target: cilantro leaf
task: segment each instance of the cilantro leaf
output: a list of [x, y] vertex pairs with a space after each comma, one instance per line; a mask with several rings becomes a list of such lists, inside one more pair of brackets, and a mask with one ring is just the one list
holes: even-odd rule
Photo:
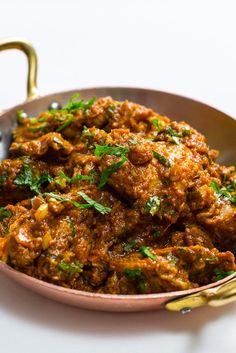
[[3, 174], [1, 175], [0, 176], [0, 186], [2, 186], [4, 184], [8, 177], [7, 174]]
[[[209, 184], [209, 186], [213, 189], [215, 193], [219, 198], [223, 197], [228, 200], [235, 206], [236, 206], [236, 190], [234, 184], [232, 184], [228, 186], [220, 188], [216, 181], [214, 181]], [[233, 193], [232, 195], [230, 194]]]
[[172, 138], [172, 142], [178, 145], [180, 144], [180, 135], [175, 131], [174, 131], [172, 127], [168, 126], [166, 129], [167, 134], [171, 136]]
[[138, 241], [137, 240], [133, 240], [133, 241], [124, 245], [124, 249], [127, 253], [128, 252], [138, 244]]
[[225, 272], [219, 269], [214, 269], [214, 272], [216, 276], [215, 276], [214, 280], [217, 281], [218, 281], [224, 278], [233, 274], [234, 273], [236, 272], [232, 270], [233, 271], [229, 271]]
[[83, 100], [79, 100], [77, 99], [81, 96], [80, 95], [79, 93], [75, 94], [74, 94], [70, 99], [68, 104], [63, 107], [63, 110], [67, 110], [68, 112], [72, 112], [76, 110], [81, 109], [85, 111], [91, 107], [95, 101], [96, 99], [96, 97], [93, 97], [89, 100], [87, 102], [82, 99]]
[[0, 221], [1, 221], [5, 218], [10, 217], [12, 216], [12, 212], [10, 210], [3, 208], [5, 207], [0, 207]]
[[171, 166], [171, 163], [162, 155], [155, 151], [152, 151], [154, 157], [163, 165], [169, 167]]
[[72, 204], [73, 205], [78, 208], [85, 209], [92, 207], [88, 204], [81, 204], [71, 199], [55, 193], [49, 192], [49, 193], [47, 192], [42, 195], [44, 196], [48, 196], [55, 199], [56, 200], [63, 203], [63, 202], [67, 202]]
[[123, 154], [120, 161], [111, 165], [106, 169], [102, 172], [100, 180], [98, 187], [101, 188], [106, 184], [108, 179], [110, 176], [111, 175], [119, 170], [123, 164], [127, 161], [127, 159]]
[[161, 125], [158, 119], [159, 118], [153, 118], [151, 121], [152, 123], [156, 128], [159, 133], [161, 129]]
[[61, 262], [58, 266], [58, 267], [61, 271], [65, 272], [68, 276], [72, 276], [76, 273], [82, 272], [82, 264], [78, 261], [76, 261], [71, 263]]
[[150, 247], [144, 246], [143, 245], [140, 249], [141, 252], [143, 256], [150, 258], [152, 260], [156, 260], [156, 258], [157, 258], [155, 254], [152, 253]]
[[34, 178], [30, 167], [28, 164], [24, 164], [21, 170], [17, 175], [14, 181], [15, 184], [19, 186], [27, 187], [33, 192], [37, 194], [40, 194], [40, 188], [43, 184], [51, 182], [53, 179], [48, 172], [45, 173], [40, 176]]
[[118, 146], [114, 147], [107, 145], [97, 145], [96, 143], [95, 148], [95, 156], [98, 157], [104, 155], [112, 155], [119, 156], [124, 155], [124, 154], [129, 152], [129, 148], [124, 147], [122, 146]]
[[141, 276], [142, 274], [142, 272], [140, 268], [131, 269], [127, 268], [125, 268], [123, 272], [124, 272], [124, 274], [128, 276], [132, 279], [135, 279]]
[[152, 216], [156, 214], [159, 210], [160, 208], [160, 204], [161, 202], [159, 197], [157, 196], [153, 196], [151, 197], [150, 197], [148, 201], [146, 203], [144, 210], [146, 213], [150, 213]]
[[69, 117], [65, 122], [65, 123], [57, 127], [56, 131], [59, 132], [60, 132], [66, 128], [68, 127], [74, 122], [75, 118], [74, 116], [69, 116]]
[[103, 205], [92, 199], [87, 195], [83, 192], [78, 192], [79, 195], [87, 202], [90, 207], [94, 207], [97, 211], [103, 215], [107, 214], [107, 213], [111, 212], [111, 208], [103, 206]]
[[[63, 171], [60, 171], [58, 174], [58, 176], [62, 179], [64, 179], [69, 183], [73, 184], [77, 182], [78, 181], [91, 181], [93, 180], [93, 176], [91, 175], [86, 175], [78, 174], [71, 178], [66, 175]], [[57, 183], [59, 183], [59, 186], [60, 184], [59, 180]]]

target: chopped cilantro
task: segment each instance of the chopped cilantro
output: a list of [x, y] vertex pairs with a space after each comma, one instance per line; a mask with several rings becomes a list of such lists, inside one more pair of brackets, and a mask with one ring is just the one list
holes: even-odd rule
[[111, 165], [106, 169], [102, 172], [100, 180], [98, 187], [101, 188], [106, 184], [108, 179], [110, 176], [111, 175], [119, 170], [123, 164], [127, 161], [127, 159], [123, 154], [120, 161]]
[[127, 268], [124, 269], [124, 274], [128, 276], [133, 279], [135, 279], [143, 274], [142, 273], [142, 272], [140, 268], [131, 269]]
[[163, 165], [169, 167], [171, 166], [171, 163], [162, 155], [155, 151], [152, 151], [154, 157]]
[[161, 125], [158, 119], [159, 118], [153, 118], [151, 121], [152, 123], [156, 128], [159, 133], [161, 129]]
[[[209, 184], [209, 185], [214, 191], [216, 195], [220, 198], [222, 197], [228, 200], [235, 206], [236, 206], [236, 190], [235, 183], [232, 184], [225, 187], [220, 188], [216, 181], [214, 181]], [[233, 193], [232, 195], [230, 194]]]
[[[60, 179], [64, 179], [69, 183], [73, 184], [77, 182], [78, 181], [91, 181], [93, 180], [93, 176], [91, 175], [86, 175], [78, 174], [71, 178], [66, 175], [63, 171], [60, 171], [58, 174], [58, 175]], [[60, 185], [61, 185], [60, 181], [55, 181]]]
[[218, 281], [222, 279], [235, 273], [235, 271], [231, 270], [233, 271], [229, 271], [225, 272], [219, 269], [214, 269], [214, 272], [216, 276], [214, 278], [215, 281]]
[[104, 155], [111, 155], [120, 156], [125, 154], [129, 152], [129, 148], [127, 148], [122, 146], [118, 146], [114, 147], [107, 145], [97, 145], [96, 143], [95, 148], [95, 156], [98, 157]]
[[172, 140], [172, 142], [178, 145], [180, 144], [180, 135], [175, 131], [174, 131], [172, 127], [168, 126], [166, 129], [167, 134], [171, 136]]
[[33, 127], [29, 127], [28, 130], [34, 133], [36, 132], [43, 131], [41, 132], [46, 132], [48, 131], [48, 127], [49, 127], [47, 122], [43, 122], [37, 126]]
[[0, 175], [0, 186], [4, 184], [8, 177], [7, 174], [4, 174]]
[[80, 95], [79, 93], [75, 94], [70, 98], [70, 99], [68, 104], [63, 107], [63, 110], [70, 112], [77, 111], [75, 110], [81, 109], [85, 111], [91, 107], [92, 106], [96, 99], [96, 97], [93, 97], [89, 100], [87, 102], [82, 99], [83, 100], [79, 100], [77, 99], [81, 96]]
[[182, 132], [182, 137], [185, 137], [190, 135], [191, 133], [190, 127], [188, 126], [184, 126], [184, 128]]
[[82, 272], [82, 264], [78, 261], [74, 261], [76, 262], [69, 263], [61, 262], [58, 266], [59, 269], [67, 274], [67, 275], [72, 276], [77, 273]]
[[0, 221], [1, 221], [5, 218], [10, 217], [12, 216], [12, 212], [10, 210], [3, 208], [5, 207], [0, 207]]
[[150, 258], [152, 260], [156, 260], [156, 258], [157, 258], [155, 254], [152, 253], [150, 247], [144, 246], [143, 245], [140, 249], [141, 252], [143, 256]]
[[156, 214], [159, 211], [160, 207], [160, 202], [161, 202], [159, 197], [157, 196], [153, 196], [151, 197], [150, 197], [148, 201], [146, 203], [144, 210], [146, 213], [150, 213], [152, 216]]
[[106, 207], [92, 199], [87, 195], [83, 192], [78, 192], [79, 195], [87, 202], [90, 207], [94, 207], [97, 211], [103, 215], [107, 214], [107, 213], [111, 212], [111, 208], [107, 207]]
[[84, 137], [89, 137], [87, 138], [93, 137], [93, 135], [90, 131], [88, 127], [84, 125], [83, 127], [82, 134]]
[[63, 203], [63, 202], [67, 202], [72, 204], [73, 205], [78, 208], [85, 209], [92, 207], [88, 204], [81, 204], [71, 199], [55, 193], [49, 192], [51, 193], [47, 193], [47, 192], [42, 195], [44, 196], [48, 196], [55, 199], [56, 200]]
[[125, 244], [124, 249], [127, 253], [128, 252], [137, 245], [138, 241], [137, 240], [133, 240], [132, 242]]
[[74, 116], [69, 115], [69, 118], [67, 119], [65, 123], [59, 126], [58, 127], [56, 130], [57, 132], [61, 132], [63, 130], [68, 127], [74, 122], [75, 118]]
[[40, 194], [40, 188], [43, 184], [48, 183], [50, 183], [53, 179], [48, 172], [45, 173], [40, 176], [34, 178], [33, 175], [32, 171], [29, 165], [28, 164], [24, 164], [21, 170], [17, 175], [14, 181], [15, 185], [27, 187], [33, 192], [37, 194]]
[[74, 237], [75, 235], [75, 228], [73, 220], [70, 218], [68, 218], [67, 221], [69, 225], [71, 232], [71, 236]]

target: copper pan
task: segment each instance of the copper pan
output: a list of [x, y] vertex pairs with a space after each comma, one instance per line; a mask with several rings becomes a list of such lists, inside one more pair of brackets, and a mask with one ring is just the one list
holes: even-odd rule
[[[94, 96], [100, 97], [109, 95], [118, 100], [123, 100], [127, 99], [152, 108], [161, 114], [169, 116], [175, 120], [184, 120], [204, 134], [212, 148], [218, 148], [221, 152], [218, 162], [228, 165], [236, 165], [235, 149], [236, 145], [236, 121], [224, 113], [203, 103], [181, 96], [160, 91], [138, 88], [116, 87], [79, 88], [69, 91], [40, 96], [37, 87], [37, 57], [33, 45], [22, 39], [14, 38], [0, 41], [0, 51], [11, 49], [18, 49], [24, 52], [28, 59], [28, 71], [27, 98], [25, 102], [5, 111], [0, 112], [0, 159], [7, 158], [8, 149], [11, 139], [11, 133], [16, 125], [17, 110], [22, 109], [32, 116], [47, 109], [52, 102], [59, 102], [63, 106], [74, 93], [80, 92], [82, 98], [88, 99]], [[71, 305], [94, 310], [123, 312], [128, 311], [144, 311], [164, 308], [174, 311], [188, 312], [197, 307], [204, 305], [219, 306], [236, 300], [236, 276], [232, 275], [220, 281], [195, 289], [175, 292], [139, 295], [116, 295], [92, 293], [64, 288], [33, 278], [15, 270], [0, 261], [0, 271], [22, 285], [51, 299]]]

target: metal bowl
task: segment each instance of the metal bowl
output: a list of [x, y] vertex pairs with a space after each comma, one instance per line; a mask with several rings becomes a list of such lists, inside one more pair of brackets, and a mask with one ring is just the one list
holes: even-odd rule
[[[28, 73], [28, 96], [25, 102], [4, 112], [0, 113], [0, 131], [1, 135], [0, 148], [0, 159], [7, 158], [8, 150], [11, 140], [11, 134], [17, 123], [17, 111], [21, 109], [33, 116], [42, 111], [47, 110], [52, 102], [58, 102], [63, 106], [74, 93], [80, 92], [82, 99], [88, 99], [92, 96], [111, 96], [117, 100], [129, 100], [152, 108], [159, 113], [168, 116], [177, 121], [184, 120], [206, 136], [209, 144], [213, 148], [219, 149], [221, 153], [218, 162], [228, 165], [236, 164], [235, 148], [236, 144], [236, 120], [218, 110], [203, 103], [181, 96], [165, 92], [141, 88], [111, 87], [79, 88], [74, 90], [43, 96], [39, 95], [36, 82], [37, 74], [37, 57], [34, 49], [31, 44], [22, 39], [9, 39], [0, 42], [0, 50], [13, 49], [19, 49], [27, 55], [29, 68]], [[91, 293], [83, 291], [68, 289], [36, 279], [17, 271], [0, 261], [0, 271], [22, 285], [51, 299], [71, 305], [94, 310], [123, 312], [128, 311], [144, 311], [165, 308], [169, 310], [188, 312], [193, 308], [207, 304], [213, 306], [219, 306], [236, 300], [236, 280], [234, 274], [220, 281], [199, 288], [175, 292], [139, 295], [118, 295]]]

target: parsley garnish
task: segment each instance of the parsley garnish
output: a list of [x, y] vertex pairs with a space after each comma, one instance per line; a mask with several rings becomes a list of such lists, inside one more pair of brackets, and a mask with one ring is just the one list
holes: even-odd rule
[[87, 195], [83, 192], [78, 192], [79, 195], [87, 202], [90, 207], [94, 207], [98, 212], [104, 215], [110, 212], [111, 212], [111, 208], [107, 207], [106, 207], [92, 199]]
[[120, 161], [111, 165], [106, 169], [102, 172], [100, 180], [98, 187], [101, 188], [106, 184], [109, 177], [109, 176], [118, 171], [121, 167], [127, 160], [127, 159], [123, 154]]
[[0, 207], [0, 221], [1, 221], [5, 218], [10, 217], [12, 216], [12, 212], [11, 211], [4, 208], [5, 207]]
[[2, 186], [4, 184], [8, 177], [7, 174], [3, 174], [1, 175], [0, 176], [0, 186]]
[[172, 142], [178, 145], [180, 144], [180, 135], [175, 131], [174, 131], [172, 127], [168, 126], [166, 129], [167, 135], [168, 133], [171, 137], [172, 139]]
[[136, 279], [142, 275], [142, 272], [140, 268], [131, 269], [127, 268], [125, 268], [123, 272], [124, 272], [124, 274], [128, 276], [132, 279]]
[[[220, 188], [216, 181], [214, 181], [209, 184], [209, 185], [214, 191], [219, 198], [223, 197], [230, 201], [235, 207], [236, 205], [236, 183], [233, 182], [232, 184], [225, 187]], [[233, 193], [232, 195], [230, 194]]]
[[17, 175], [14, 181], [15, 185], [27, 187], [33, 192], [37, 194], [40, 194], [40, 187], [45, 183], [50, 183], [53, 179], [48, 172], [45, 173], [38, 177], [33, 177], [32, 171], [29, 165], [28, 164], [24, 164], [21, 170]]
[[104, 206], [89, 197], [89, 196], [82, 192], [78, 192], [78, 195], [82, 197], [87, 203], [85, 204], [81, 204], [69, 198], [53, 193], [45, 193], [42, 195], [51, 197], [61, 202], [68, 202], [75, 206], [75, 207], [83, 209], [87, 209], [93, 207], [99, 212], [104, 215], [110, 212], [111, 210], [111, 208], [107, 207]]
[[150, 248], [146, 246], [142, 246], [140, 249], [141, 252], [143, 256], [150, 258], [152, 260], [156, 260], [156, 258], [157, 258], [155, 254], [152, 253]]
[[89, 100], [87, 102], [82, 99], [83, 100], [79, 100], [77, 99], [81, 96], [80, 95], [79, 93], [75, 94], [74, 94], [70, 99], [68, 104], [63, 107], [63, 110], [67, 110], [68, 112], [72, 112], [76, 110], [81, 109], [85, 111], [91, 107], [95, 101], [96, 99], [96, 97], [93, 97]]
[[154, 157], [163, 165], [169, 167], [171, 166], [171, 163], [162, 155], [155, 151], [152, 151]]
[[73, 220], [70, 218], [68, 218], [67, 221], [69, 225], [71, 232], [71, 236], [74, 237], [75, 235], [75, 229]]
[[137, 245], [138, 241], [137, 240], [133, 240], [132, 242], [125, 244], [124, 249], [127, 253], [128, 252]]
[[72, 204], [73, 205], [78, 208], [85, 209], [92, 207], [88, 204], [81, 204], [69, 198], [65, 197], [61, 195], [55, 194], [57, 193], [51, 193], [53, 192], [47, 193], [47, 192], [42, 195], [44, 196], [48, 196], [55, 199], [56, 200], [63, 203], [63, 202], [67, 202]]
[[[71, 178], [66, 175], [63, 171], [61, 171], [58, 173], [58, 177], [59, 175], [60, 179], [64, 179], [68, 182], [72, 184], [76, 183], [78, 181], [91, 181], [93, 180], [93, 176], [91, 175], [86, 175], [78, 174]], [[56, 182], [60, 185], [61, 185], [59, 181]]]
[[153, 118], [151, 121], [152, 123], [156, 128], [159, 133], [161, 129], [161, 125], [158, 119], [157, 118]]
[[225, 272], [219, 269], [214, 269], [214, 272], [216, 276], [215, 276], [214, 280], [217, 281], [218, 281], [224, 278], [233, 274], [234, 273], [236, 272], [232, 270], [233, 271], [229, 271]]
[[64, 124], [63, 124], [59, 126], [58, 127], [56, 130], [58, 132], [62, 131], [63, 130], [68, 127], [74, 122], [75, 118], [74, 116], [70, 116], [69, 114], [69, 117]]
[[61, 262], [58, 266], [58, 268], [67, 274], [67, 275], [72, 276], [76, 273], [81, 272], [82, 272], [82, 264], [78, 261], [74, 261], [76, 262], [69, 263]]
[[141, 293], [145, 293], [147, 290], [147, 285], [145, 277], [140, 268], [128, 269], [130, 268], [125, 268], [123, 272], [128, 277], [133, 281], [137, 281], [139, 289]]
[[98, 157], [104, 155], [112, 155], [119, 156], [124, 155], [124, 154], [129, 152], [129, 148], [124, 147], [122, 146], [118, 146], [114, 147], [107, 145], [97, 145], [96, 143], [95, 148], [95, 156]]
[[146, 213], [150, 213], [152, 216], [156, 214], [159, 211], [160, 207], [160, 202], [161, 202], [159, 197], [157, 196], [153, 196], [151, 197], [150, 197], [148, 201], [146, 203], [144, 210]]
[[46, 132], [48, 131], [48, 127], [49, 127], [47, 122], [43, 122], [39, 125], [34, 127], [29, 127], [28, 130], [34, 133], [36, 132], [43, 131], [41, 132]]

